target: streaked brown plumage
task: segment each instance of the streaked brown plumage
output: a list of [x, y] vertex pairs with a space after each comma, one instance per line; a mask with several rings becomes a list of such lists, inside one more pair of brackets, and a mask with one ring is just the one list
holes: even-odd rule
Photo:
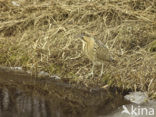
[[113, 62], [115, 61], [111, 58], [109, 50], [104, 46], [102, 42], [99, 41], [94, 39], [94, 38], [87, 36], [82, 35], [81, 38], [82, 43], [83, 41], [83, 50], [86, 55], [87, 56], [89, 60], [91, 60], [93, 64], [92, 69], [91, 75], [93, 76], [94, 66], [97, 65], [102, 65], [100, 76], [104, 75], [103, 74], [103, 67], [105, 62]]

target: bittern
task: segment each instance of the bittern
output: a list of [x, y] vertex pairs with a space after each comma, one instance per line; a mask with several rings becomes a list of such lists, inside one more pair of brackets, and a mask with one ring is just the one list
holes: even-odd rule
[[103, 71], [104, 63], [109, 62], [114, 62], [114, 61], [111, 56], [109, 51], [108, 48], [106, 48], [102, 42], [94, 39], [95, 38], [93, 38], [89, 36], [81, 35], [81, 40], [83, 43], [83, 48], [82, 48], [84, 52], [88, 58], [88, 59], [92, 61], [93, 65], [92, 66], [92, 70], [90, 75], [92, 75], [93, 77], [94, 73], [94, 69], [95, 65], [102, 65], [101, 67], [101, 71], [100, 76], [104, 75], [103, 74]]

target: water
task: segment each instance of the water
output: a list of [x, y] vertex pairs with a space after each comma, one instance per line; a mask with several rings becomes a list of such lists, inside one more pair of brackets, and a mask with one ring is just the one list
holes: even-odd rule
[[[0, 117], [131, 117], [126, 114], [122, 114], [121, 111], [123, 110], [122, 105], [124, 105], [128, 104], [128, 102], [124, 100], [123, 96], [114, 92], [106, 90], [98, 90], [90, 91], [81, 89], [73, 88], [69, 85], [61, 81], [55, 81], [51, 79], [46, 78], [38, 79], [28, 76], [27, 74], [11, 72], [7, 72], [1, 69], [0, 74]], [[127, 106], [128, 110], [131, 106]]]
[[0, 88], [0, 97], [1, 101], [0, 106], [0, 117], [32, 117], [46, 117], [48, 115], [49, 111], [48, 109], [49, 105], [47, 101], [43, 99], [34, 98], [30, 96], [25, 95], [24, 93], [17, 89], [13, 88], [9, 88], [3, 87], [4, 88]]

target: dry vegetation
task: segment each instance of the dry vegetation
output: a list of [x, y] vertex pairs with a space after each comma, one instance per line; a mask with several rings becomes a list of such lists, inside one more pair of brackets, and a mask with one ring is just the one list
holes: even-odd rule
[[[106, 85], [115, 86], [125, 89], [137, 89], [147, 91], [154, 96], [156, 96], [156, 21], [156, 0], [14, 0], [14, 3], [10, 0], [0, 0], [0, 64], [7, 66], [21, 66], [26, 69], [29, 69], [35, 72], [46, 71], [51, 74], [55, 74], [64, 78], [68, 78], [71, 83], [76, 83], [88, 86], [102, 86]], [[90, 72], [91, 62], [85, 57], [81, 51], [82, 44], [77, 36], [77, 35], [85, 31], [97, 39], [101, 40], [109, 49], [117, 63], [116, 65], [110, 65], [105, 68], [105, 74], [102, 78], [98, 78], [98, 70], [101, 69], [97, 67], [97, 71], [96, 78], [99, 80], [88, 79], [85, 77], [86, 73]]]

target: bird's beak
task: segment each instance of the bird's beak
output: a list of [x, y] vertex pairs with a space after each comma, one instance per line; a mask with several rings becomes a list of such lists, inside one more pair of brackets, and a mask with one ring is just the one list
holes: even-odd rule
[[80, 37], [82, 41], [85, 41], [86, 42], [84, 38], [85, 37], [81, 35], [81, 37]]
[[81, 39], [82, 43], [87, 43], [87, 42], [84, 38], [84, 36], [82, 36]]
[[80, 39], [81, 41], [86, 43], [86, 41], [84, 37], [86, 36], [82, 33], [83, 34], [79, 34], [75, 36], [75, 37]]
[[86, 42], [85, 38], [84, 40], [84, 35], [79, 35], [79, 37], [82, 42]]

